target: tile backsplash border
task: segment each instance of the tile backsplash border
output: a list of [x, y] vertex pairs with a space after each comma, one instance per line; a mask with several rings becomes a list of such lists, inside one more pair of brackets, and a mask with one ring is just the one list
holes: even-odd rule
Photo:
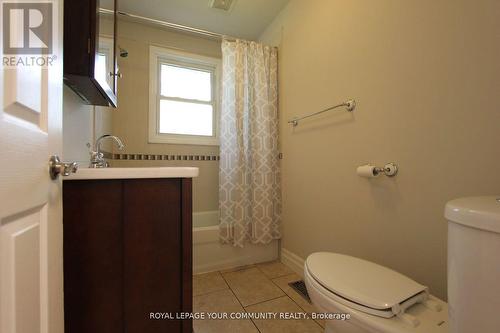
[[197, 155], [175, 154], [121, 154], [117, 154], [105, 153], [105, 157], [114, 160], [136, 160], [143, 161], [147, 160], [154, 161], [162, 160], [163, 161], [219, 161], [221, 156], [215, 155]]

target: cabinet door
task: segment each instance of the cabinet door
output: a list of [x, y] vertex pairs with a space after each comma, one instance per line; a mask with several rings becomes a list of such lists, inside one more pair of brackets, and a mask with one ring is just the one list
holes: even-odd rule
[[117, 73], [116, 50], [116, 0], [106, 1], [106, 7], [112, 7], [106, 10], [101, 9], [99, 0], [77, 0], [64, 2], [64, 83], [77, 93], [86, 104], [117, 107], [116, 84]]
[[65, 181], [63, 189], [64, 268], [65, 333], [122, 333], [124, 328], [123, 321], [123, 275], [122, 182], [118, 180], [99, 180], [95, 181]]
[[107, 98], [113, 106], [116, 106], [117, 86], [117, 79], [118, 75], [117, 70], [116, 43], [117, 28], [116, 5], [117, 0], [107, 1], [107, 12], [102, 12], [99, 4], [100, 0], [96, 0], [96, 12], [94, 56], [90, 58], [93, 60], [93, 75], [98, 84], [104, 92]]
[[139, 179], [124, 181], [123, 197], [124, 203], [124, 296], [125, 300], [124, 307], [125, 328], [124, 332], [129, 333], [160, 332], [181, 332], [181, 322], [177, 320], [158, 320], [150, 319], [150, 313], [158, 312], [175, 314], [182, 311], [182, 272], [181, 183], [181, 179]]

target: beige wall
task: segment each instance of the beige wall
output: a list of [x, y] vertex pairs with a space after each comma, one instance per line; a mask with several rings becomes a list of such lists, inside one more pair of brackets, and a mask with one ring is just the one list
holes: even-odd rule
[[[126, 146], [124, 153], [137, 154], [218, 155], [218, 146], [179, 145], [148, 143], [149, 75], [149, 45], [155, 45], [213, 57], [221, 57], [220, 42], [206, 39], [132, 22], [120, 20], [118, 24], [118, 45], [129, 52], [129, 56], [125, 58], [118, 58], [120, 70], [124, 77], [119, 80], [118, 94], [119, 108], [113, 111], [113, 134], [121, 137]], [[193, 181], [194, 211], [207, 211], [218, 210], [218, 161], [192, 161], [188, 162], [158, 161], [113, 161], [113, 166], [176, 166], [180, 165], [200, 167], [200, 176]]]
[[93, 129], [93, 111], [92, 106], [83, 104], [81, 98], [65, 85], [64, 84], [63, 99], [63, 154], [62, 158], [66, 161], [75, 161], [83, 165], [89, 162], [89, 157], [88, 150], [85, 145], [88, 142], [92, 143]]
[[[80, 165], [85, 166], [89, 165], [89, 150], [86, 145], [87, 143], [94, 144], [95, 139], [104, 134], [111, 133], [111, 108], [95, 107], [84, 104], [79, 96], [74, 93], [70, 88], [64, 85], [63, 98], [63, 154], [62, 158], [66, 161], [74, 161], [80, 163]], [[110, 149], [109, 142], [106, 146], [102, 145], [106, 149]]]
[[[284, 236], [281, 246], [304, 258], [313, 251], [335, 251], [365, 258], [395, 269], [429, 286], [434, 294], [446, 298], [446, 254], [447, 226], [443, 214], [444, 205], [450, 199], [463, 196], [496, 194], [500, 193], [500, 83], [500, 2], [493, 0], [470, 1], [328, 0], [292, 1], [262, 36], [262, 41], [280, 46], [280, 85], [281, 139], [284, 155], [283, 166]], [[348, 98], [355, 98], [359, 104], [353, 116], [342, 111], [329, 113], [303, 122], [295, 130], [285, 123], [292, 116], [317, 111]], [[369, 161], [381, 165], [393, 161], [400, 165], [400, 173], [396, 178], [362, 179], [355, 174], [356, 167]]]

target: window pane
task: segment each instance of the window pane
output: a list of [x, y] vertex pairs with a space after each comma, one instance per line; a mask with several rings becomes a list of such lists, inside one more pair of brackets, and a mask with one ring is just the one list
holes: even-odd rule
[[213, 113], [212, 106], [210, 105], [165, 100], [160, 100], [160, 113], [159, 132], [166, 134], [183, 134], [192, 135], [213, 136]]
[[167, 97], [174, 97], [188, 99], [193, 99], [210, 102], [212, 98], [211, 79], [211, 73], [203, 71], [173, 66], [171, 65], [161, 64], [161, 95]]

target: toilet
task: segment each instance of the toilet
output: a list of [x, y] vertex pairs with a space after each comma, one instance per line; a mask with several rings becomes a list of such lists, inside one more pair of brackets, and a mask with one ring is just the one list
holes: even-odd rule
[[325, 333], [357, 333], [374, 332], [395, 333], [418, 332], [427, 333], [448, 332], [448, 321], [447, 304], [429, 294], [428, 288], [395, 271], [365, 260], [337, 253], [320, 252], [311, 254], [306, 261], [304, 269], [304, 279], [311, 301], [321, 313], [342, 313], [351, 315], [349, 320], [326, 320]]
[[[459, 198], [448, 202], [445, 209], [445, 215], [448, 220], [448, 292], [449, 304], [431, 295], [428, 288], [397, 272], [388, 268], [362, 259], [339, 253], [321, 252], [311, 254], [306, 260], [304, 266], [304, 279], [311, 301], [319, 311], [327, 316], [331, 314], [344, 314], [341, 320], [337, 317], [325, 318], [325, 333], [407, 333], [411, 332], [434, 333], [440, 332], [467, 333], [477, 332], [486, 333], [498, 332], [500, 325], [500, 262], [497, 257], [500, 252], [500, 197], [490, 197]], [[348, 314], [348, 319], [342, 320]]]

